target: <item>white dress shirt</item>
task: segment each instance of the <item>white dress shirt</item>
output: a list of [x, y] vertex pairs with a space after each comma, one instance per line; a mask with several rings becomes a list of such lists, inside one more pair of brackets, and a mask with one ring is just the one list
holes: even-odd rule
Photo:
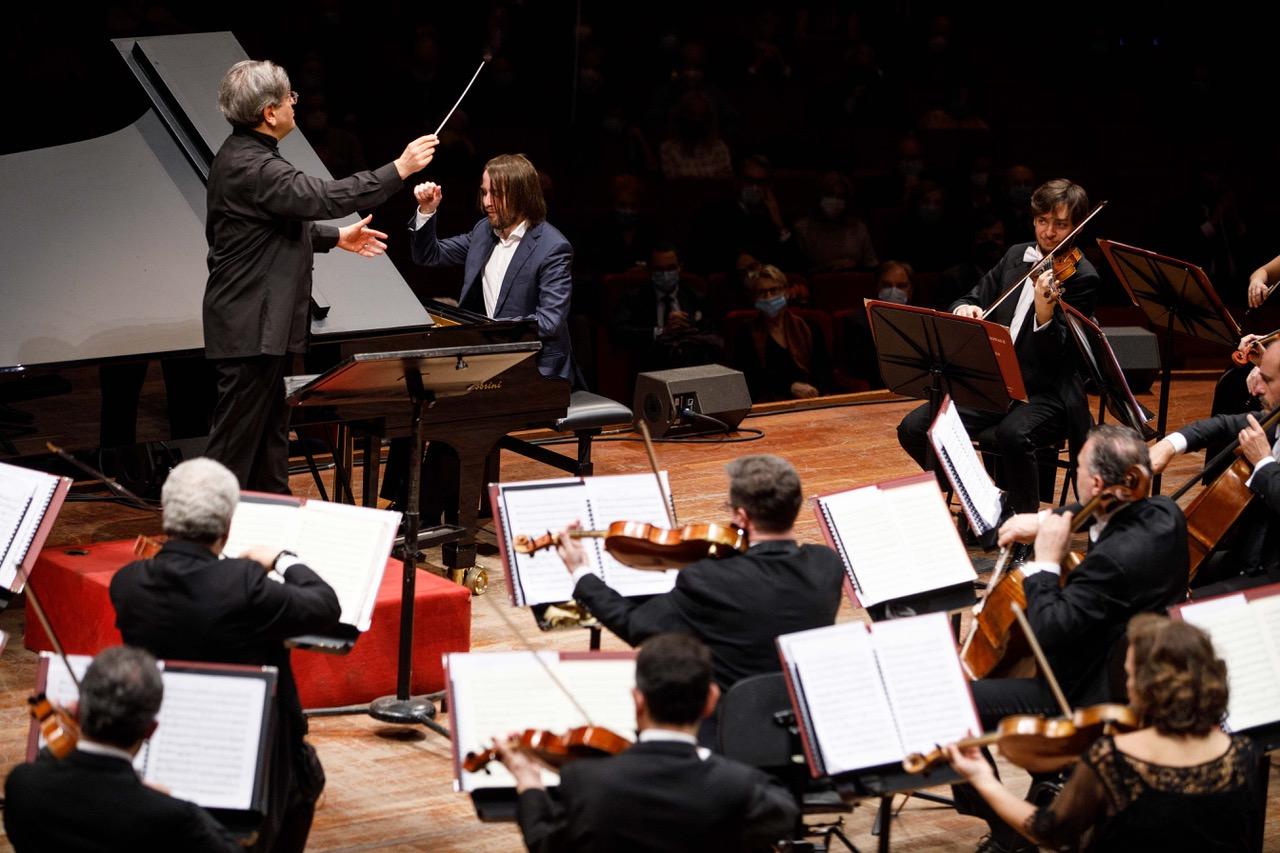
[[[513, 227], [505, 239], [496, 231], [494, 233], [498, 240], [482, 272], [482, 288], [486, 315], [490, 317], [494, 316], [503, 281], [506, 273], [523, 237], [528, 230], [528, 223], [526, 219]], [[421, 228], [435, 213], [423, 214], [420, 209], [415, 209], [415, 217], [414, 230]]]

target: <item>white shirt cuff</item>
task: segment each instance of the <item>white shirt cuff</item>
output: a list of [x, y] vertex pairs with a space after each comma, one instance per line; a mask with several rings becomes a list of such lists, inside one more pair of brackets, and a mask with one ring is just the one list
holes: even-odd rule
[[1061, 568], [1059, 564], [1046, 561], [1030, 561], [1021, 567], [1024, 577], [1029, 577], [1039, 572], [1048, 572], [1056, 576], [1060, 576]]
[[273, 569], [282, 576], [292, 567], [298, 565], [304, 565], [303, 561], [295, 555], [283, 555], [277, 559]]
[[1262, 468], [1277, 461], [1274, 456], [1267, 456], [1258, 461], [1255, 465], [1252, 473], [1249, 478], [1245, 483], [1246, 487], [1250, 487], [1253, 479]]
[[415, 208], [415, 214], [413, 230], [418, 230], [435, 214], [433, 213], [423, 214], [419, 208]]
[[1174, 432], [1165, 436], [1164, 440], [1169, 442], [1177, 454], [1182, 454], [1186, 452], [1188, 445], [1187, 439], [1180, 432]]
[[1049, 321], [1045, 322], [1043, 325], [1038, 322], [1033, 313], [1033, 332], [1039, 332], [1052, 324], [1053, 320], [1052, 315]]
[[574, 587], [580, 582], [582, 578], [588, 575], [594, 574], [589, 566], [583, 566], [571, 571], [571, 577]]

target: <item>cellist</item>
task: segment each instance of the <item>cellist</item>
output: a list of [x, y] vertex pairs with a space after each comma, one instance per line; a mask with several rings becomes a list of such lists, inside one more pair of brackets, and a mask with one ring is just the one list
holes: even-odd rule
[[[1275, 463], [1279, 452], [1275, 426], [1268, 432], [1261, 429], [1260, 420], [1266, 415], [1240, 414], [1223, 414], [1191, 423], [1154, 444], [1150, 451], [1155, 472], [1163, 470], [1176, 455], [1201, 449], [1212, 443], [1224, 444], [1238, 439], [1241, 455], [1253, 469], [1245, 484], [1253, 497], [1231, 530], [1197, 572], [1194, 581], [1197, 588], [1220, 582], [1235, 587], [1280, 581], [1280, 468]], [[1280, 405], [1280, 341], [1267, 347], [1258, 365], [1260, 398], [1266, 413]]]
[[[1162, 611], [1185, 597], [1188, 561], [1183, 514], [1168, 497], [1149, 497], [1108, 507], [1093, 517], [1087, 554], [1077, 567], [1061, 579], [1061, 565], [1068, 552], [1073, 507], [1060, 513], [1016, 514], [999, 529], [999, 544], [1034, 543], [1034, 558], [1023, 566], [1027, 618], [1071, 705], [1078, 706], [1125, 699], [1117, 685], [1125, 628], [1130, 618], [1140, 612]], [[1149, 451], [1136, 430], [1106, 423], [1091, 430], [1079, 457], [1079, 496], [1086, 502], [1106, 486], [1122, 484], [1133, 465], [1150, 471]], [[1059, 707], [1044, 679], [1038, 678], [988, 678], [973, 683], [974, 700], [985, 731], [993, 730], [1002, 718], [1014, 714], [1056, 714]], [[1026, 849], [1026, 840], [998, 817], [970, 786], [955, 787], [958, 809], [987, 819], [993, 830], [986, 849], [997, 851]]]

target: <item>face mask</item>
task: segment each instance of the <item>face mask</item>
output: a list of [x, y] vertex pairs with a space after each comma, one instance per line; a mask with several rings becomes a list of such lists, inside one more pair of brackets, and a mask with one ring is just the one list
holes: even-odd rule
[[615, 219], [620, 225], [627, 226], [635, 225], [641, 216], [637, 210], [630, 208], [616, 208], [614, 212]]
[[886, 286], [880, 288], [878, 292], [878, 298], [882, 301], [886, 301], [901, 304], [908, 304], [908, 295], [906, 290], [902, 288], [894, 286]]
[[904, 160], [899, 162], [899, 170], [901, 174], [911, 177], [917, 177], [922, 173], [924, 166], [923, 161], [916, 159]]
[[988, 172], [971, 172], [970, 177], [970, 182], [972, 187], [981, 189], [988, 186], [990, 176]]
[[940, 206], [932, 205], [923, 205], [918, 208], [918, 215], [920, 220], [925, 223], [936, 223], [942, 219], [943, 210]]
[[760, 187], [756, 185], [746, 185], [741, 189], [740, 196], [743, 205], [749, 208], [753, 208], [757, 207], [763, 203], [765, 196], [764, 190]]
[[844, 212], [846, 205], [845, 199], [838, 197], [821, 197], [819, 204], [820, 208], [825, 215], [832, 218], [839, 216]]
[[651, 273], [651, 280], [655, 288], [660, 292], [666, 294], [674, 292], [678, 285], [680, 275], [678, 270], [656, 270]]
[[759, 299], [755, 301], [755, 307], [769, 318], [774, 318], [786, 307], [787, 299], [785, 295], [780, 295], [766, 299]]

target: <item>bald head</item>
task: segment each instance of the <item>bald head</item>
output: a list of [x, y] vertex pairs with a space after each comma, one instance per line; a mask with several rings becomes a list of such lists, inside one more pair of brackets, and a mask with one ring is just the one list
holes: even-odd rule
[[1259, 362], [1258, 370], [1262, 388], [1261, 398], [1265, 408], [1269, 410], [1280, 404], [1280, 341], [1271, 343], [1264, 352]]

